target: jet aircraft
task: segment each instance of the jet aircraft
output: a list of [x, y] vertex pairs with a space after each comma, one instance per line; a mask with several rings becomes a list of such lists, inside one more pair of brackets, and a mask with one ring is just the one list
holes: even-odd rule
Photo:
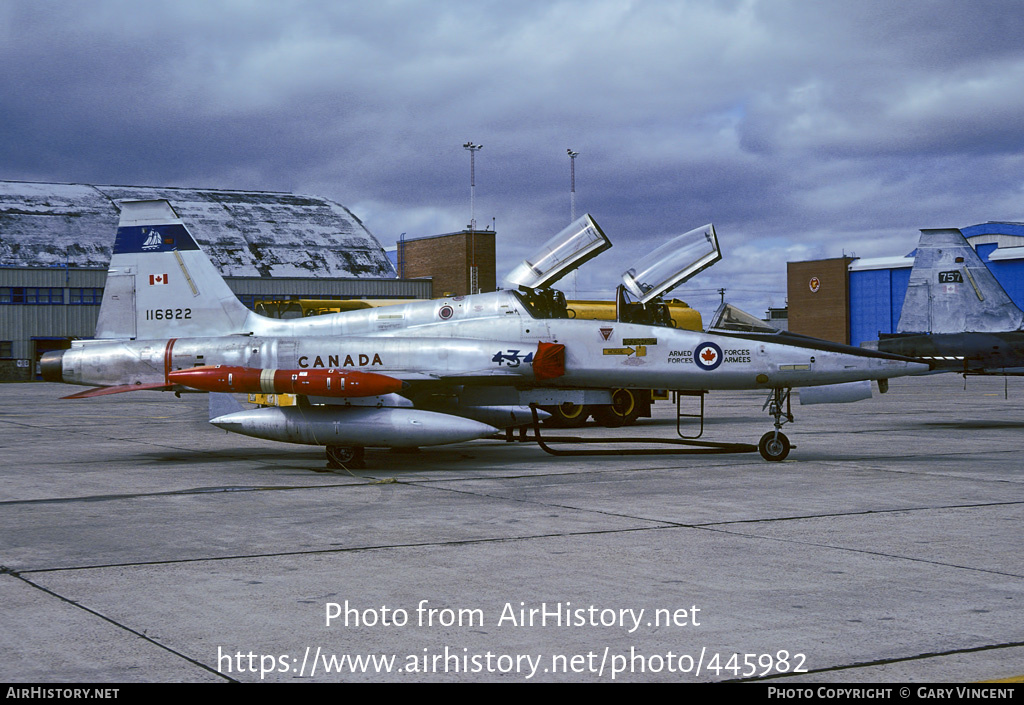
[[[532, 405], [611, 404], [611, 388], [692, 390], [761, 389], [770, 392], [768, 407], [776, 426], [762, 437], [759, 449], [766, 460], [781, 461], [792, 446], [780, 429], [793, 416], [783, 408], [792, 387], [839, 384], [919, 373], [928, 367], [903, 357], [803, 338], [782, 339], [740, 331], [698, 332], [673, 328], [659, 297], [691, 274], [714, 262], [713, 253], [700, 251], [689, 274], [672, 273], [657, 259], [627, 271], [618, 294], [619, 315], [616, 321], [568, 319], [564, 296], [550, 285], [612, 244], [588, 214], [548, 241], [538, 257], [523, 262], [509, 278], [518, 288], [291, 320], [262, 317], [239, 302], [167, 201], [123, 201], [95, 339], [75, 341], [70, 349], [46, 353], [40, 363], [45, 380], [97, 387], [71, 396], [76, 398], [138, 390], [298, 393], [299, 405], [231, 411], [213, 417], [211, 423], [226, 430], [263, 439], [324, 446], [331, 464], [362, 465], [364, 447], [396, 448], [451, 443], [485, 437], [532, 420]], [[685, 253], [718, 242], [710, 224], [679, 236], [667, 249]]]
[[955, 372], [966, 374], [1024, 375], [1024, 312], [1013, 303], [1001, 285], [958, 229], [923, 229], [921, 234], [896, 333], [881, 335], [879, 340], [862, 344], [865, 348], [927, 360], [937, 372]]

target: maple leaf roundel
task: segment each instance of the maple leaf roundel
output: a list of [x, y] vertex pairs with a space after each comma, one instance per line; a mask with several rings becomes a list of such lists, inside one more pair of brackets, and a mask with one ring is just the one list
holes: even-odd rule
[[710, 342], [705, 342], [697, 346], [694, 351], [693, 356], [694, 361], [701, 369], [709, 371], [717, 368], [721, 363], [723, 359], [722, 350], [717, 344]]

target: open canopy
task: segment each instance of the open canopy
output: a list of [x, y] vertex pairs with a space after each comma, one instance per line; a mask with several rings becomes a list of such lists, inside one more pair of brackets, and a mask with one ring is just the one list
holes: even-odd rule
[[671, 290], [721, 259], [716, 233], [713, 224], [707, 224], [671, 239], [650, 253], [621, 276], [627, 291], [640, 302], [645, 304]]
[[589, 214], [585, 214], [549, 240], [535, 255], [524, 260], [507, 275], [506, 281], [514, 287], [538, 288], [547, 287], [599, 254], [613, 245]]

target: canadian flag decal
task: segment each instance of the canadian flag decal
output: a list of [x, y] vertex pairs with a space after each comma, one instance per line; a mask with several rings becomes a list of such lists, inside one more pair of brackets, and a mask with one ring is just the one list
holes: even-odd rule
[[162, 274], [151, 274], [149, 277], [149, 283], [152, 287], [152, 285], [164, 285], [168, 283], [168, 276], [167, 272]]

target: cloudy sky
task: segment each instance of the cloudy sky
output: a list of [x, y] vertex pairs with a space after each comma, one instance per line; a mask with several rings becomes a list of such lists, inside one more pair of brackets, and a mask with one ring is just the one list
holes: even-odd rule
[[0, 0], [0, 179], [292, 191], [328, 197], [349, 207], [386, 246], [397, 239], [460, 230], [469, 222], [469, 156], [462, 143], [478, 142], [476, 216], [479, 226], [496, 223], [500, 273], [569, 222], [569, 147], [577, 151], [577, 212], [590, 212], [616, 245], [578, 277], [578, 296], [607, 293], [624, 267], [671, 235], [714, 221], [725, 259], [674, 293], [709, 314], [718, 300], [717, 287], [753, 314], [785, 303], [785, 262], [853, 253], [863, 257], [903, 254], [915, 247], [918, 229], [1024, 218], [1024, 7], [1015, 1], [767, 0], [594, 0], [573, 2], [231, 1]]

